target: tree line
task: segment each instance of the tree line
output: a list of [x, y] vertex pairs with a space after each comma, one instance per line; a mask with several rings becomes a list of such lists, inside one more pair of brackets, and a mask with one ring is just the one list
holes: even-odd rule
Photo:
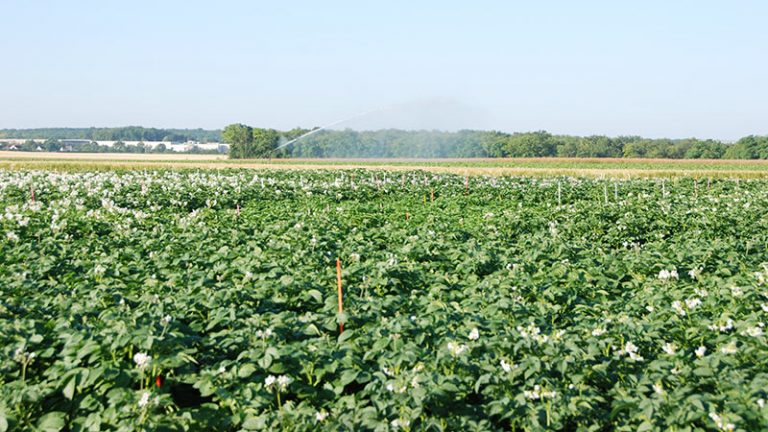
[[193, 129], [168, 129], [146, 128], [138, 126], [129, 126], [127, 127], [101, 128], [92, 127], [88, 128], [48, 128], [26, 129], [0, 129], [0, 138], [29, 139], [84, 139], [94, 141], [154, 141], [177, 142], [195, 141], [202, 142], [219, 142], [221, 138], [221, 131], [217, 130]]
[[393, 129], [370, 131], [338, 130], [322, 130], [282, 148], [278, 147], [312, 130], [298, 128], [287, 131], [257, 128], [241, 124], [233, 124], [223, 128], [221, 136], [223, 141], [230, 144], [230, 158], [251, 158], [274, 157], [280, 158], [301, 157], [325, 158], [334, 157], [354, 157], [369, 158], [384, 157], [397, 158], [528, 157], [654, 158], [677, 159], [768, 159], [768, 136], [747, 136], [734, 143], [726, 143], [717, 140], [692, 138], [680, 139], [652, 139], [635, 136], [621, 136], [617, 137], [556, 135], [543, 131], [520, 133], [466, 130], [455, 132], [431, 131], [408, 131]]

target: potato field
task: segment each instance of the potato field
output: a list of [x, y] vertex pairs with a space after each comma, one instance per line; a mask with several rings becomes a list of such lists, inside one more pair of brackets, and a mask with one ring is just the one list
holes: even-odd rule
[[[755, 431], [768, 429], [768, 344], [768, 181], [696, 178], [610, 180], [557, 177], [469, 177], [413, 171], [316, 170], [278, 171], [227, 169], [78, 172], [0, 170], [0, 431], [200, 431], [276, 430], [295, 431]], [[337, 258], [340, 262], [343, 312], [339, 312]]]

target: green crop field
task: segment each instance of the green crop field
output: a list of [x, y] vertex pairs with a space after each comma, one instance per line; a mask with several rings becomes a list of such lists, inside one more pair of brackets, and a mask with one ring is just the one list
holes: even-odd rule
[[223, 170], [34, 171], [5, 159], [0, 174], [0, 430], [159, 430], [538, 431], [755, 431], [768, 429], [768, 352], [764, 324], [768, 316], [768, 180], [686, 176], [674, 179], [480, 176], [405, 170]]

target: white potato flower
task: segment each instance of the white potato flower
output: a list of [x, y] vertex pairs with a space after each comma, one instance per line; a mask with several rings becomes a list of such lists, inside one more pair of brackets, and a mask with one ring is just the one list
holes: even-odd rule
[[704, 356], [707, 350], [708, 349], [704, 346], [699, 346], [695, 351], [695, 355], [700, 358]]
[[136, 353], [133, 357], [133, 360], [136, 365], [139, 369], [145, 369], [151, 362], [152, 357], [146, 354], [147, 353], [138, 352], [140, 353]]

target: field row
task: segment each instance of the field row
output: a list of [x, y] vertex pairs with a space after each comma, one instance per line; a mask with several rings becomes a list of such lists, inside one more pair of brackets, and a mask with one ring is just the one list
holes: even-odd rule
[[239, 168], [304, 170], [313, 169], [336, 170], [342, 169], [349, 170], [357, 169], [403, 171], [421, 170], [436, 173], [467, 175], [522, 175], [543, 177], [562, 176], [574, 176], [592, 178], [650, 178], [691, 177], [700, 179], [715, 178], [768, 178], [768, 161], [756, 160], [690, 160], [591, 158], [498, 158], [440, 159], [276, 159], [230, 160], [223, 156], [184, 154], [110, 154], [6, 152], [0, 151], [0, 169], [21, 170], [93, 171], [166, 169], [235, 169]]

